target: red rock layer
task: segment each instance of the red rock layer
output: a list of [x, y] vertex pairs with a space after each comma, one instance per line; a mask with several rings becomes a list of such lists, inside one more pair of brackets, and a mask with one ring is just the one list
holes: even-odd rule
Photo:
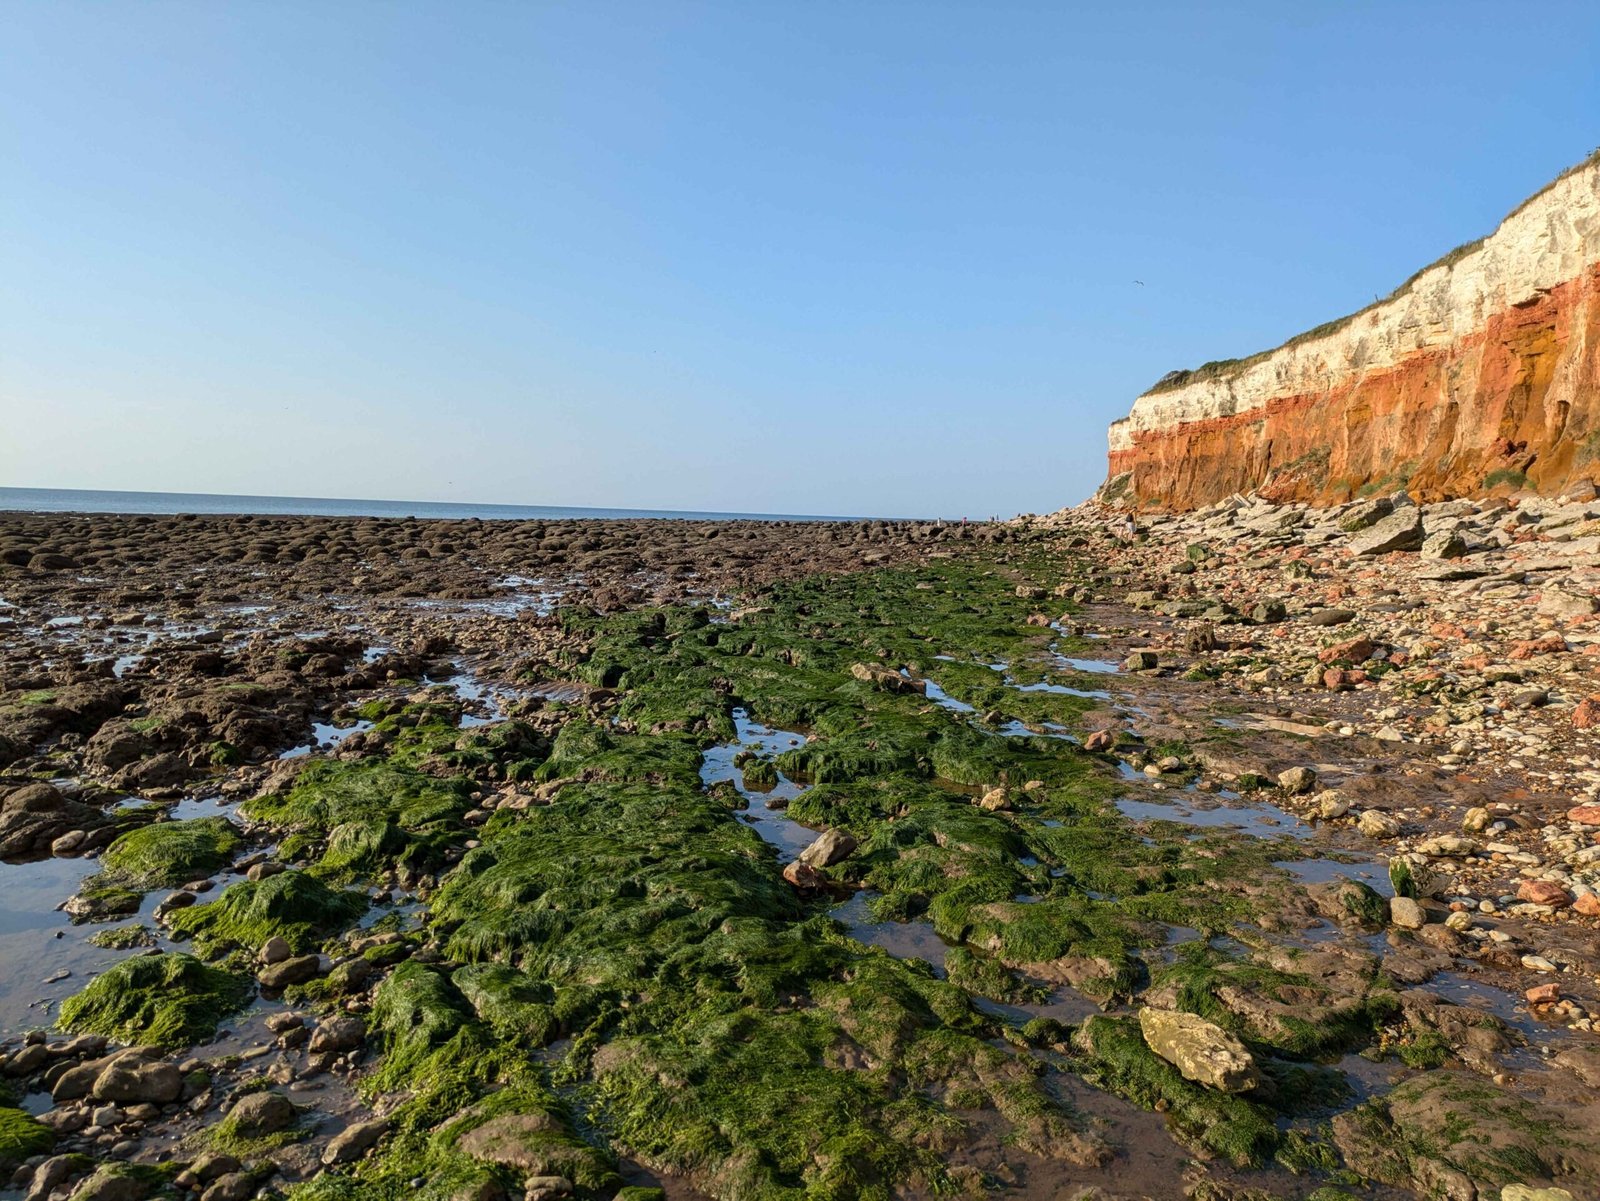
[[1258, 491], [1280, 501], [1341, 502], [1359, 493], [1406, 489], [1422, 501], [1526, 487], [1553, 494], [1580, 480], [1600, 479], [1600, 264], [1580, 276], [1489, 318], [1478, 332], [1444, 346], [1422, 350], [1388, 368], [1349, 375], [1315, 393], [1284, 395], [1248, 412], [1134, 434], [1133, 447], [1110, 453], [1110, 473], [1132, 472], [1131, 493], [1138, 505], [1184, 510], [1203, 506], [1234, 493]]

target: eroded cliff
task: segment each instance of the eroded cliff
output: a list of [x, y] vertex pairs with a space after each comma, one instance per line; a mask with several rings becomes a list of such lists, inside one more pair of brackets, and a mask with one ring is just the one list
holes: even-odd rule
[[1502, 487], [1557, 492], [1577, 481], [1600, 477], [1600, 151], [1522, 204], [1486, 239], [1459, 248], [1414, 276], [1389, 297], [1349, 317], [1299, 335], [1275, 350], [1168, 375], [1110, 429], [1110, 478], [1101, 495], [1145, 506], [1188, 510], [1236, 492], [1259, 491], [1275, 499], [1331, 503], [1365, 493], [1405, 488], [1421, 500], [1476, 495]]

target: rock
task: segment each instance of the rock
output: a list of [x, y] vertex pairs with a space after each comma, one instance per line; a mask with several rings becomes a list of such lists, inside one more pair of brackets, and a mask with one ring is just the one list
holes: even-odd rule
[[291, 958], [264, 968], [258, 973], [258, 979], [263, 989], [279, 991], [288, 986], [306, 982], [321, 974], [321, 958], [313, 953]]
[[988, 790], [979, 798], [978, 803], [980, 807], [991, 812], [1004, 810], [1009, 807], [1009, 798], [1005, 787], [997, 787]]
[[329, 1141], [322, 1154], [321, 1163], [329, 1166], [350, 1162], [359, 1159], [382, 1138], [389, 1128], [390, 1122], [382, 1117], [349, 1126]]
[[1089, 734], [1084, 741], [1085, 750], [1096, 753], [1110, 750], [1115, 744], [1115, 737], [1110, 730], [1098, 730]]
[[1593, 804], [1574, 807], [1566, 811], [1568, 820], [1585, 825], [1600, 826], [1600, 805]]
[[1480, 845], [1474, 840], [1460, 835], [1444, 834], [1424, 840], [1416, 846], [1419, 853], [1433, 857], [1460, 858], [1477, 854]]
[[1533, 954], [1520, 956], [1520, 962], [1523, 967], [1535, 971], [1548, 973], [1557, 971], [1556, 965], [1545, 957]]
[[546, 1174], [529, 1176], [525, 1181], [524, 1201], [553, 1201], [573, 1195], [576, 1186], [564, 1176]]
[[154, 1062], [118, 1057], [95, 1077], [90, 1093], [94, 1099], [107, 1102], [164, 1104], [176, 1100], [182, 1092], [182, 1075], [174, 1064], [158, 1061]]
[[828, 829], [799, 854], [799, 861], [811, 867], [820, 869], [831, 866], [849, 857], [857, 848], [857, 840], [849, 833], [836, 829]]
[[1277, 624], [1286, 620], [1288, 615], [1286, 606], [1281, 600], [1270, 599], [1258, 603], [1249, 610], [1249, 616], [1251, 620], [1259, 624]]
[[1348, 799], [1336, 790], [1325, 790], [1315, 798], [1317, 816], [1324, 820], [1333, 820], [1343, 817], [1349, 812], [1350, 806]]
[[1407, 506], [1381, 519], [1369, 528], [1353, 535], [1350, 541], [1350, 548], [1354, 556], [1363, 557], [1419, 549], [1424, 541], [1423, 515], [1419, 507]]
[[1261, 1077], [1252, 1056], [1236, 1038], [1211, 1022], [1192, 1014], [1146, 1007], [1138, 1015], [1141, 1030], [1147, 1044], [1153, 1052], [1174, 1065], [1186, 1079], [1224, 1092], [1235, 1093], [1249, 1091], [1257, 1086]]
[[1393, 501], [1388, 497], [1376, 497], [1354, 502], [1341, 514], [1338, 523], [1340, 528], [1347, 532], [1353, 533], [1368, 529], [1384, 518], [1390, 515], [1393, 510]]
[[1575, 1201], [1574, 1195], [1566, 1189], [1557, 1187], [1536, 1187], [1518, 1183], [1504, 1185], [1500, 1193], [1500, 1201]]
[[1553, 882], [1536, 880], [1524, 880], [1518, 885], [1517, 896], [1519, 900], [1533, 904], [1554, 907], [1564, 907], [1570, 903], [1571, 897], [1563, 888]]
[[1420, 929], [1427, 923], [1426, 915], [1420, 904], [1412, 898], [1397, 895], [1389, 900], [1391, 922], [1395, 925], [1405, 929]]
[[783, 878], [798, 890], [805, 891], [816, 891], [825, 887], [828, 881], [818, 870], [795, 859], [783, 869]]
[[254, 1175], [240, 1170], [217, 1178], [201, 1195], [200, 1201], [245, 1201], [254, 1195], [257, 1189], [257, 1183]]
[[238, 1100], [228, 1112], [228, 1119], [240, 1136], [247, 1138], [258, 1137], [286, 1129], [294, 1124], [297, 1118], [297, 1111], [293, 1103], [279, 1093], [268, 1091], [260, 1091], [247, 1094]]
[[1582, 916], [1591, 917], [1600, 917], [1600, 897], [1593, 893], [1584, 893], [1573, 900], [1572, 911]]
[[884, 691], [903, 693], [921, 693], [925, 691], [925, 682], [921, 680], [914, 680], [891, 669], [864, 663], [856, 663], [851, 666], [850, 671], [854, 678]]
[[1304, 766], [1294, 766], [1280, 773], [1277, 778], [1280, 788], [1291, 794], [1297, 795], [1309, 792], [1316, 785], [1317, 775], [1314, 769]]
[[1306, 624], [1316, 627], [1332, 627], [1347, 624], [1355, 619], [1356, 613], [1352, 610], [1334, 607], [1317, 609], [1305, 618]]
[[309, 1038], [308, 1051], [313, 1054], [328, 1053], [340, 1053], [360, 1047], [364, 1043], [367, 1031], [365, 1022], [358, 1016], [345, 1015], [328, 1019], [320, 1024]]
[[146, 1195], [147, 1187], [140, 1178], [126, 1172], [118, 1165], [106, 1164], [101, 1166], [73, 1192], [71, 1201], [138, 1201]]
[[1600, 604], [1593, 595], [1576, 593], [1557, 589], [1546, 589], [1541, 595], [1537, 610], [1541, 615], [1560, 617], [1573, 617], [1590, 615], [1600, 611]]
[[1155, 670], [1159, 665], [1159, 659], [1155, 651], [1145, 650], [1138, 650], [1133, 652], [1127, 657], [1122, 666], [1124, 671], [1133, 672]]
[[272, 936], [262, 946], [258, 954], [259, 960], [265, 965], [272, 965], [280, 963], [290, 958], [292, 954], [292, 949], [289, 943], [280, 936]]
[[1532, 987], [1525, 991], [1525, 999], [1531, 1005], [1546, 1005], [1555, 1003], [1560, 998], [1560, 985], [1553, 982]]
[[1422, 558], [1437, 560], [1449, 560], [1458, 559], [1467, 553], [1467, 543], [1459, 531], [1451, 529], [1439, 531], [1427, 537], [1421, 545], [1420, 554]]
[[1360, 833], [1368, 838], [1379, 839], [1393, 838], [1400, 833], [1401, 825], [1391, 816], [1378, 810], [1365, 810], [1359, 816], [1357, 826]]
[[25, 1201], [42, 1201], [70, 1179], [84, 1170], [85, 1165], [78, 1157], [71, 1155], [58, 1155], [45, 1160], [35, 1168], [30, 1179]]

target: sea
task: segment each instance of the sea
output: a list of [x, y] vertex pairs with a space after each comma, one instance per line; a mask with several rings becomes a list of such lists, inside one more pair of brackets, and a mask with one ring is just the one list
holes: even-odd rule
[[0, 488], [0, 510], [9, 511], [143, 514], [254, 514], [441, 519], [520, 520], [629, 519], [808, 521], [855, 521], [863, 518], [838, 516], [455, 503], [438, 502], [65, 489]]

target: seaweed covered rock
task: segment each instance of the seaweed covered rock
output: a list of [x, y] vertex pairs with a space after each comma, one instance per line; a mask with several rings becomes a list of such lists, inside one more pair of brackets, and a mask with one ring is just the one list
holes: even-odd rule
[[1501, 1088], [1482, 1077], [1464, 1071], [1436, 1070], [1403, 1082], [1390, 1093], [1332, 1119], [1333, 1139], [1350, 1166], [1366, 1177], [1453, 1201], [1472, 1201], [1508, 1185], [1573, 1184], [1586, 1188], [1600, 1177], [1600, 1148], [1571, 1125], [1568, 1115]]
[[282, 938], [296, 954], [309, 951], [323, 939], [348, 927], [369, 906], [366, 896], [352, 891], [335, 891], [304, 871], [286, 871], [259, 880], [238, 882], [225, 890], [218, 900], [174, 913], [169, 921], [175, 933], [191, 937], [209, 955], [235, 948], [257, 949], [274, 937]]
[[49, 1151], [54, 1144], [54, 1133], [21, 1109], [0, 1105], [0, 1171], [9, 1172], [26, 1160]]
[[211, 874], [227, 864], [243, 847], [243, 839], [238, 829], [226, 817], [214, 816], [187, 820], [158, 822], [124, 833], [111, 843], [102, 857], [103, 874], [120, 882], [145, 889], [176, 885]]
[[118, 1041], [169, 1047], [186, 1047], [209, 1038], [223, 1019], [243, 1008], [252, 993], [250, 982], [232, 973], [211, 968], [188, 954], [160, 953], [127, 958], [95, 978], [84, 990], [62, 1003], [59, 1024], [65, 1031], [101, 1034]]
[[415, 872], [433, 870], [445, 861], [446, 850], [465, 836], [461, 818], [472, 805], [464, 781], [440, 779], [386, 758], [373, 758], [354, 762], [316, 761], [297, 771], [282, 792], [267, 792], [248, 801], [242, 810], [251, 818], [286, 833], [285, 852], [310, 865], [314, 874], [333, 880], [345, 881], [399, 867]]

